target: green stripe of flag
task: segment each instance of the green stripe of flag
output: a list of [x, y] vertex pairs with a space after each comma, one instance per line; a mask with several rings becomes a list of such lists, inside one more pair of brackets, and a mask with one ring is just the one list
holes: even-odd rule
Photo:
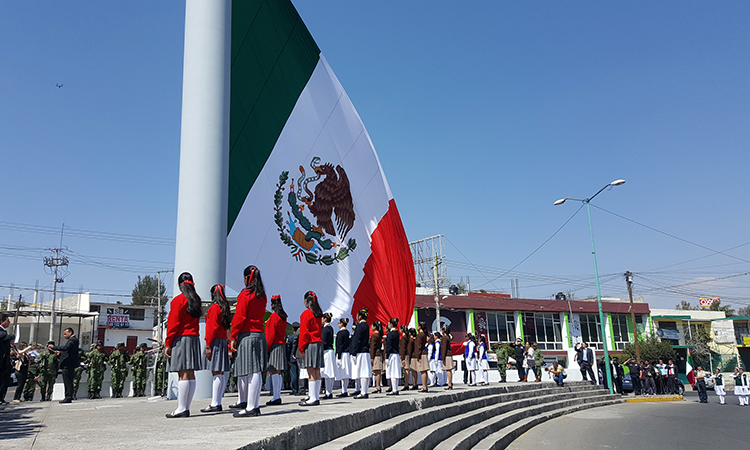
[[318, 63], [320, 51], [296, 10], [289, 0], [243, 0], [233, 2], [232, 17], [232, 51], [231, 80], [228, 233], [231, 229], [253, 184], [261, 171], [300, 95]]

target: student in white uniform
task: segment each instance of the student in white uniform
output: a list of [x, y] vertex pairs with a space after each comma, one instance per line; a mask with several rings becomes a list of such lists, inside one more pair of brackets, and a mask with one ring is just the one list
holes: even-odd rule
[[334, 349], [334, 332], [331, 324], [332, 314], [328, 312], [323, 314], [323, 327], [321, 332], [323, 344], [323, 352], [324, 366], [321, 370], [321, 376], [325, 381], [325, 389], [326, 393], [323, 399], [333, 399], [333, 388], [335, 376], [336, 360]]
[[723, 405], [725, 404], [725, 395], [726, 395], [723, 376], [720, 372], [720, 368], [717, 368], [711, 378], [714, 382], [714, 386], [715, 392], [719, 399], [720, 404]]
[[469, 386], [475, 386], [477, 381], [476, 378], [477, 365], [476, 352], [476, 344], [473, 335], [467, 343], [467, 356], [466, 363], [467, 369], [469, 373]]
[[744, 368], [739, 367], [739, 369], [735, 368], [735, 372], [733, 375], [735, 382], [734, 394], [739, 397], [739, 406], [748, 406], [748, 397], [750, 394], [750, 380], [747, 373], [744, 372]]
[[432, 387], [436, 386], [435, 373], [436, 366], [435, 363], [435, 352], [434, 335], [430, 333], [427, 336], [428, 342], [426, 348], [428, 361], [429, 361], [428, 383], [428, 387]]
[[442, 351], [441, 347], [442, 341], [442, 335], [438, 332], [434, 332], [435, 350], [435, 370], [436, 384], [439, 386], [445, 386], [445, 374], [443, 368]]
[[489, 369], [489, 364], [487, 356], [487, 348], [486, 339], [484, 335], [480, 335], [480, 342], [478, 348], [478, 369], [480, 372], [480, 384], [487, 385], [489, 384], [489, 375], [488, 377]]
[[398, 388], [402, 372], [401, 367], [401, 362], [399, 350], [400, 336], [397, 317], [389, 319], [389, 330], [386, 337], [385, 347], [386, 369], [386, 377], [390, 382], [390, 389], [386, 395], [399, 395]]

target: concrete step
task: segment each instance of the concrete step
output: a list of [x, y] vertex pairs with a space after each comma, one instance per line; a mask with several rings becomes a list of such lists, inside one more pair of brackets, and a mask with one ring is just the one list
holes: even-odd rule
[[570, 390], [566, 388], [553, 388], [539, 393], [540, 395], [531, 395], [521, 396], [505, 402], [492, 402], [485, 406], [477, 408], [466, 408], [456, 413], [442, 414], [431, 424], [414, 430], [391, 447], [394, 450], [416, 450], [431, 449], [442, 445], [446, 448], [454, 448], [450, 445], [445, 446], [445, 442], [459, 442], [458, 436], [463, 436], [467, 429], [474, 429], [479, 424], [490, 421], [499, 416], [510, 415], [537, 407], [560, 402], [561, 404], [574, 402], [580, 399], [588, 398], [597, 399], [603, 395], [603, 390], [587, 387], [575, 387]]
[[552, 396], [543, 402], [531, 402], [513, 410], [497, 411], [498, 414], [492, 415], [483, 414], [481, 419], [478, 419], [443, 439], [434, 446], [435, 450], [463, 450], [470, 449], [488, 435], [512, 426], [521, 421], [530, 420], [541, 415], [548, 414], [554, 411], [590, 403], [613, 400], [615, 396], [611, 396], [607, 393], [603, 395], [593, 392], [588, 395], [569, 396], [565, 398]]
[[[501, 404], [509, 404], [514, 400], [533, 398], [548, 395], [560, 395], [564, 393], [576, 395], [580, 392], [591, 392], [593, 388], [589, 385], [575, 385], [563, 388], [559, 388], [550, 383], [534, 385], [517, 386], [511, 389], [493, 389], [485, 393], [481, 390], [470, 390], [472, 395], [462, 399], [456, 398], [451, 402], [432, 406], [422, 405], [423, 407], [412, 412], [402, 414], [342, 436], [313, 449], [320, 450], [333, 448], [362, 450], [373, 449], [381, 449], [395, 444], [404, 437], [417, 430], [432, 426], [435, 422], [490, 406]], [[491, 393], [498, 390], [503, 393]]]
[[[373, 400], [354, 400], [350, 398], [344, 401], [361, 404], [363, 409], [356, 412], [322, 420], [314, 420], [268, 438], [256, 441], [243, 446], [242, 450], [266, 450], [270, 449], [289, 450], [305, 450], [319, 446], [327, 450], [331, 448], [344, 448], [337, 445], [331, 446], [333, 442], [370, 427], [374, 430], [382, 430], [385, 423], [393, 424], [392, 419], [397, 423], [402, 421], [405, 414], [422, 415], [427, 409], [448, 405], [456, 404], [473, 399], [483, 400], [487, 397], [504, 394], [518, 395], [525, 394], [535, 395], [540, 389], [559, 389], [552, 383], [497, 384], [483, 387], [468, 388], [458, 385], [456, 390], [448, 391], [439, 389], [426, 394], [417, 394], [413, 391], [398, 397], [388, 397], [388, 402], [383, 405], [384, 396], [376, 395], [379, 404], [372, 406]], [[596, 388], [585, 382], [567, 382], [565, 389], [580, 390], [590, 390]], [[405, 435], [416, 428], [398, 428]], [[357, 450], [365, 450], [359, 446]], [[379, 446], [370, 448], [384, 448]]]
[[548, 420], [585, 409], [611, 405], [624, 402], [619, 398], [613, 398], [594, 402], [585, 402], [552, 410], [519, 420], [497, 431], [486, 436], [472, 447], [473, 450], [502, 450], [506, 448], [518, 437], [533, 427]]

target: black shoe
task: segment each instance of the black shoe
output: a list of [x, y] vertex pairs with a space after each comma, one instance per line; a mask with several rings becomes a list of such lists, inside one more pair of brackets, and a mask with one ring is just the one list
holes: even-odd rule
[[248, 411], [245, 409], [238, 411], [233, 414], [233, 417], [253, 417], [261, 415], [259, 407], [254, 409], [250, 411]]
[[171, 413], [165, 414], [166, 418], [185, 418], [190, 417], [190, 410], [186, 410], [180, 413]]
[[339, 398], [344, 398], [349, 396], [349, 394], [347, 393], [341, 393], [335, 396]]
[[356, 396], [355, 395], [354, 399], [367, 399], [369, 398], [369, 394], [360, 394]]
[[58, 402], [61, 404], [65, 404], [72, 403], [72, 399], [68, 398], [64, 399]]
[[392, 392], [387, 392], [386, 395], [399, 395], [399, 391], [390, 391]]
[[333, 394], [328, 394], [323, 396], [320, 398], [326, 400], [333, 399]]
[[309, 402], [302, 400], [299, 404], [299, 406], [319, 406], [320, 404], [319, 400], [314, 401], [310, 403], [307, 403]]
[[283, 404], [281, 398], [278, 399], [274, 400], [271, 400], [267, 402], [266, 403], [267, 406], [275, 406]]
[[247, 403], [245, 402], [240, 402], [242, 403], [237, 403], [229, 406], [230, 409], [238, 409], [242, 410], [246, 409], [247, 405]]
[[213, 406], [209, 405], [209, 406], [200, 410], [200, 411], [204, 413], [215, 412], [220, 412], [223, 410], [222, 405]]
[[354, 392], [351, 395], [354, 397], [356, 397], [360, 395], [361, 393], [362, 392], [358, 390]]

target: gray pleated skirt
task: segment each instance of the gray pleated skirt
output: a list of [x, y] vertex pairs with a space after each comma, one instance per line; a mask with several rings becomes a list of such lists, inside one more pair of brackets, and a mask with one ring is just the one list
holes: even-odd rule
[[238, 335], [237, 352], [234, 369], [236, 376], [246, 376], [255, 373], [261, 373], [265, 371], [267, 367], [267, 344], [264, 333], [259, 333], [255, 332], [249, 333], [245, 332]]
[[205, 370], [226, 372], [230, 370], [230, 363], [228, 351], [228, 339], [214, 339], [211, 346], [211, 350], [212, 356], [211, 361], [204, 357], [204, 366]]
[[169, 367], [169, 371], [174, 372], [182, 370], [201, 370], [204, 356], [201, 351], [200, 336], [178, 336], [173, 341], [171, 349], [171, 355]]
[[282, 371], [288, 369], [288, 362], [286, 357], [285, 344], [274, 344], [271, 348], [269, 352], [268, 363], [268, 370], [275, 371]]
[[324, 367], [323, 346], [323, 342], [315, 342], [307, 345], [304, 353], [305, 367], [308, 368], [320, 368]]

